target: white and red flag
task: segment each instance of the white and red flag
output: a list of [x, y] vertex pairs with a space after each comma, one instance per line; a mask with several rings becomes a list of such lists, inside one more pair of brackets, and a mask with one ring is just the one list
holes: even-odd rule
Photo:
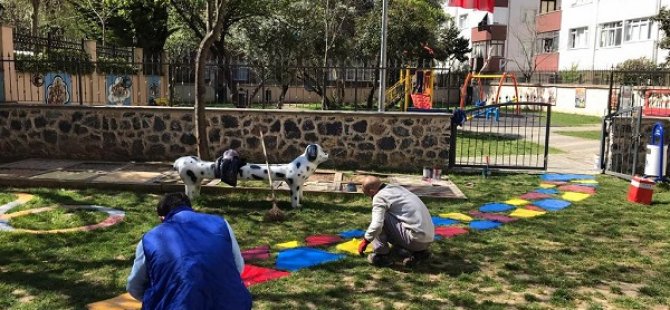
[[449, 0], [449, 6], [466, 8], [469, 9], [473, 9], [477, 10], [486, 11], [493, 13], [495, 5], [495, 0]]

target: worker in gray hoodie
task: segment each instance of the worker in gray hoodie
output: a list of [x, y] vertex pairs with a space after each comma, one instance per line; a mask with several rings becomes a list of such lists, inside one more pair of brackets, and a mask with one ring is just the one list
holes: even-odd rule
[[366, 176], [362, 183], [363, 193], [372, 198], [372, 220], [358, 248], [359, 254], [363, 255], [368, 245], [373, 244], [373, 253], [368, 256], [368, 261], [376, 266], [390, 266], [397, 259], [401, 260], [403, 265], [411, 266], [430, 257], [429, 247], [434, 240], [435, 230], [430, 213], [425, 205], [418, 196], [401, 186], [382, 183], [379, 178], [372, 176]]

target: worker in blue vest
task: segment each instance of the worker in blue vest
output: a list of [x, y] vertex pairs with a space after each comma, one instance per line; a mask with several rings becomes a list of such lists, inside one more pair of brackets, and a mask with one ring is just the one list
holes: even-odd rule
[[251, 295], [245, 286], [241, 278], [244, 262], [233, 231], [225, 219], [219, 216], [198, 213], [193, 210], [189, 198], [183, 193], [168, 193], [159, 201], [157, 208], [157, 213], [162, 222], [143, 236], [136, 249], [136, 256], [127, 285], [127, 291], [135, 298], [143, 302], [143, 309], [251, 309], [252, 303]]

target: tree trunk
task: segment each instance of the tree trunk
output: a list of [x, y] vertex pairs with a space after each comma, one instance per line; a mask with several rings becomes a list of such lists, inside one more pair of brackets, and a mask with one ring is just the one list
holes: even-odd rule
[[42, 1], [38, 0], [33, 0], [31, 1], [33, 10], [31, 18], [32, 20], [32, 26], [31, 24], [32, 30], [32, 34], [33, 36], [37, 36], [38, 34], [39, 20], [38, 16], [40, 3]]
[[[372, 110], [373, 106], [374, 95], [379, 81], [379, 70], [375, 70], [374, 79], [373, 84], [372, 82], [372, 87], [369, 93], [366, 101], [367, 107], [368, 110]], [[377, 59], [376, 62], [375, 67], [379, 67], [380, 59], [379, 61], [379, 57], [374, 58]]]
[[[257, 95], [261, 88], [263, 88], [265, 85], [266, 80], [265, 78], [260, 81], [260, 82], [254, 89], [248, 99], [249, 101], [249, 103], [251, 103], [251, 99], [256, 97], [255, 96]], [[261, 102], [264, 106], [265, 97], [264, 99], [264, 94], [261, 94]]]
[[289, 85], [287, 84], [283, 84], [281, 89], [281, 93], [278, 100], [277, 107], [278, 109], [282, 109], [284, 102], [286, 94], [289, 88]]
[[[195, 70], [196, 80], [195, 86], [196, 90], [195, 106], [194, 107], [195, 116], [196, 140], [198, 145], [197, 150], [199, 157], [204, 160], [211, 160], [208, 144], [207, 127], [207, 122], [205, 112], [205, 104], [204, 97], [206, 92], [204, 71], [206, 63], [210, 54], [210, 49], [216, 38], [220, 37], [223, 30], [223, 3], [226, 1], [221, 1], [218, 5], [216, 19], [213, 28], [209, 29], [200, 44], [198, 50], [196, 58], [196, 66]], [[210, 7], [214, 5], [211, 1]]]

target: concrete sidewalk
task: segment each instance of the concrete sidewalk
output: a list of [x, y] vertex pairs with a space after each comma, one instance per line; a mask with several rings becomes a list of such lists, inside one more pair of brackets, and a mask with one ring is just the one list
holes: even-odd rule
[[601, 131], [601, 125], [595, 126], [556, 127], [551, 128], [549, 147], [557, 148], [564, 152], [559, 154], [549, 154], [548, 167], [547, 172], [568, 173], [596, 174], [601, 172], [595, 168], [595, 157], [600, 155], [600, 140], [587, 139], [557, 134], [556, 131]]

